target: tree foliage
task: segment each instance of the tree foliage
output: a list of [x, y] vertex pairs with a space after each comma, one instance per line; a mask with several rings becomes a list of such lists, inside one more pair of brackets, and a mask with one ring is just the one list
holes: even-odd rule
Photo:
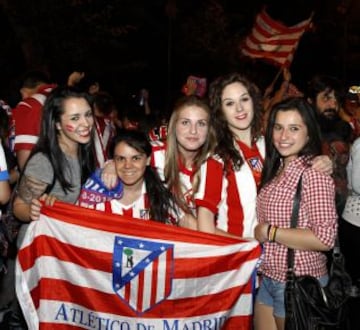
[[125, 248], [123, 251], [125, 255], [130, 256], [132, 256], [134, 251], [133, 250], [129, 248]]

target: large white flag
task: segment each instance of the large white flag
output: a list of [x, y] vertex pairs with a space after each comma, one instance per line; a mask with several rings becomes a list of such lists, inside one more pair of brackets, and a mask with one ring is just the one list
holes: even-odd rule
[[107, 329], [143, 330], [226, 329], [250, 330], [252, 326], [253, 298], [254, 291], [253, 284], [255, 266], [260, 254], [260, 245], [254, 240], [238, 240], [180, 228], [151, 221], [137, 220], [57, 202], [53, 207], [44, 207], [39, 221], [32, 222], [29, 226], [17, 260], [16, 289], [18, 298], [30, 330], [39, 329]]

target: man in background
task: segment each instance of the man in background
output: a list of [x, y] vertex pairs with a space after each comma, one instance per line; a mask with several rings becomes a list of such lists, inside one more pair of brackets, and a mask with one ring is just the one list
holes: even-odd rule
[[347, 195], [347, 179], [346, 166], [348, 162], [351, 142], [352, 129], [348, 122], [342, 120], [339, 114], [341, 102], [341, 92], [342, 88], [340, 83], [336, 78], [324, 75], [317, 75], [309, 82], [308, 89], [308, 101], [313, 105], [317, 112], [319, 125], [321, 130], [323, 154], [328, 155], [333, 163], [333, 174], [336, 190], [336, 202], [338, 215], [341, 216], [345, 203]]
[[25, 74], [22, 81], [22, 85], [20, 89], [22, 100], [17, 104], [12, 113], [12, 125], [14, 125], [14, 132], [15, 136], [14, 145], [14, 150], [16, 154], [19, 169], [22, 170], [28, 158], [33, 147], [37, 142], [40, 130], [40, 123], [43, 105], [48, 95], [56, 85], [50, 83], [48, 76], [43, 71], [32, 71]]

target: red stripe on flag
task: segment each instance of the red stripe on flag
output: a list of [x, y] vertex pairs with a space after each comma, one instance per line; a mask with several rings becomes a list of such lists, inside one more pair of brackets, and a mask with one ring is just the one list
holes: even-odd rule
[[[181, 241], [189, 243], [203, 244], [224, 246], [236, 243], [245, 242], [245, 240], [203, 233], [199, 236], [197, 231], [167, 225], [154, 221], [146, 221], [118, 215], [107, 214], [101, 211], [91, 209], [81, 208], [75, 206], [57, 201], [55, 204], [56, 208], [43, 205], [41, 210], [42, 214], [56, 219], [61, 211], [61, 221], [66, 223], [79, 225], [86, 228], [104, 231], [113, 233], [120, 232], [125, 235], [139, 235], [139, 227], [142, 231], [140, 236], [151, 239], [159, 239], [160, 235], [162, 240], [176, 241], [177, 234], [174, 238], [174, 231], [184, 233], [181, 236]], [[73, 211], [77, 208], [81, 209], [81, 216], [75, 217]], [[102, 221], [98, 221], [99, 216]]]
[[159, 264], [157, 258], [153, 263], [153, 271], [152, 276], [153, 278], [151, 290], [151, 299], [150, 301], [151, 305], [155, 305], [157, 301], [156, 298], [157, 287], [158, 269]]
[[264, 22], [265, 22], [268, 27], [272, 29], [274, 29], [278, 31], [284, 31], [284, 25], [281, 23], [273, 19], [267, 14], [265, 10], [262, 10], [258, 16], [257, 17], [256, 22], [258, 25], [256, 26], [259, 26], [259, 22], [263, 21]]
[[131, 284], [130, 282], [126, 284], [125, 287], [125, 291], [124, 298], [126, 301], [130, 301], [131, 291]]
[[263, 36], [265, 38], [269, 38], [277, 34], [278, 34], [278, 29], [277, 29], [269, 24], [263, 25], [263, 18], [258, 17], [258, 19], [256, 19], [255, 24], [253, 28], [253, 32], [256, 32]]
[[[174, 278], [186, 278], [189, 273], [189, 269], [196, 269], [196, 272], [192, 272], [191, 275], [195, 278], [219, 273], [238, 269], [239, 263], [243, 263], [247, 260], [254, 260], [258, 254], [258, 251], [251, 251], [243, 252], [239, 251], [239, 253], [229, 254], [229, 258], [226, 263], [223, 263], [223, 260], [216, 257], [210, 257], [187, 259], [177, 258], [175, 263], [175, 267]], [[202, 267], [198, 267], [199, 264]]]
[[[272, 40], [268, 39], [264, 41], [264, 40], [257, 39], [255, 35], [250, 35], [248, 38], [252, 43], [257, 44], [261, 43], [264, 45], [279, 46], [277, 47], [286, 46], [293, 46], [294, 42], [294, 40], [292, 39], [278, 39]], [[287, 51], [283, 53], [285, 54], [283, 55], [288, 54], [288, 51]], [[281, 52], [279, 55], [281, 56]]]
[[276, 30], [281, 34], [286, 34], [302, 32], [307, 27], [309, 23], [307, 19], [295, 25], [290, 27], [285, 25], [281, 22], [279, 22], [273, 19], [267, 14], [265, 10], [262, 10], [258, 16], [257, 20], [255, 21], [259, 22], [261, 20], [265, 22], [270, 29], [272, 29]]
[[[175, 278], [179, 278], [175, 275], [176, 270], [170, 269], [171, 262], [172, 260], [173, 250], [171, 249], [169, 249], [166, 254], [166, 267], [167, 267], [166, 271], [166, 275], [167, 279], [165, 282], [165, 296], [168, 296], [171, 292], [171, 286], [169, 278], [171, 276], [173, 276], [174, 280]], [[178, 258], [176, 258], [174, 264], [176, 264], [178, 260]]]
[[[65, 281], [45, 278], [38, 283], [41, 288], [41, 299], [45, 304], [47, 300], [52, 301], [58, 301], [60, 306], [63, 303], [73, 303], [98, 312], [113, 314], [120, 314], [124, 316], [133, 317], [137, 316], [134, 310], [129, 307], [126, 303], [115, 294], [109, 294], [90, 288], [77, 286]], [[250, 294], [253, 286], [249, 283], [243, 286], [237, 286], [219, 293], [195, 297], [181, 298], [174, 300], [167, 299], [160, 304], [156, 305], [150, 310], [145, 312], [141, 317], [159, 317], [159, 315], [165, 318], [177, 318], [216, 313], [220, 310], [230, 310], [240, 295], [246, 293]], [[31, 292], [32, 296], [38, 288]], [[58, 291], [56, 288], [62, 288]], [[173, 306], [176, 305], [176, 310]]]
[[[112, 271], [112, 253], [107, 253], [83, 248], [64, 243], [50, 236], [41, 235], [35, 238], [32, 245], [23, 248], [21, 254], [17, 257], [24, 272], [34, 266], [37, 258], [32, 251], [36, 250], [39, 255], [43, 256], [54, 256], [59, 260], [73, 263], [85, 268], [98, 270], [111, 273]], [[195, 269], [197, 265], [201, 264], [202, 266], [196, 273], [192, 273], [192, 277], [199, 277], [237, 269], [240, 263], [250, 259], [256, 259], [259, 253], [260, 248], [248, 251], [239, 251], [229, 255], [228, 263], [223, 263], [221, 258], [214, 256], [186, 258], [175, 258], [173, 278], [183, 278], [188, 277], [189, 269]], [[168, 261], [167, 264], [170, 264], [171, 252], [169, 251], [166, 256]], [[91, 253], [91, 261], [86, 257]], [[171, 289], [168, 287], [167, 292]]]
[[144, 274], [146, 270], [143, 270], [143, 271], [139, 273], [138, 277], [139, 281], [138, 279], [137, 299], [137, 310], [142, 311], [143, 311], [143, 301], [144, 295], [143, 297], [144, 289]]
[[[25, 271], [32, 267], [36, 261], [36, 256], [32, 253], [35, 248], [39, 256], [55, 256], [60, 260], [74, 263], [89, 269], [95, 269], [107, 272], [112, 272], [112, 264], [103, 262], [105, 260], [112, 260], [112, 254], [103, 252], [96, 250], [82, 248], [74, 246], [70, 244], [64, 243], [55, 238], [48, 236], [43, 235], [35, 237], [31, 245], [23, 248], [21, 253], [18, 258], [24, 272]], [[92, 260], [87, 259], [90, 252], [92, 256]]]

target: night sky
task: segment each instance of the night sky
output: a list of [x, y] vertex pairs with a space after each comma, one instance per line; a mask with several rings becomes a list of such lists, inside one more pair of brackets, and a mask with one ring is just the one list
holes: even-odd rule
[[307, 80], [316, 72], [335, 75], [346, 84], [360, 83], [360, 1], [350, 0], [307, 1], [293, 0], [286, 4], [281, 1], [200, 0], [196, 1], [121, 0], [106, 1], [96, 0], [39, 0], [25, 3], [21, 0], [0, 1], [0, 32], [2, 43], [0, 55], [0, 97], [12, 102], [16, 102], [19, 78], [26, 70], [42, 68], [48, 71], [54, 81], [61, 82], [71, 68], [81, 67], [90, 74], [99, 78], [103, 88], [114, 94], [120, 102], [124, 97], [143, 87], [147, 87], [160, 108], [165, 106], [171, 97], [178, 93], [187, 76], [191, 74], [206, 77], [210, 80], [223, 73], [237, 70], [247, 72], [262, 89], [270, 82], [278, 70], [260, 60], [255, 61], [241, 56], [239, 45], [242, 39], [250, 32], [254, 18], [263, 5], [267, 6], [270, 15], [288, 25], [294, 24], [308, 17], [314, 10], [314, 28], [303, 36], [291, 68], [293, 80], [299, 87], [305, 86]]

